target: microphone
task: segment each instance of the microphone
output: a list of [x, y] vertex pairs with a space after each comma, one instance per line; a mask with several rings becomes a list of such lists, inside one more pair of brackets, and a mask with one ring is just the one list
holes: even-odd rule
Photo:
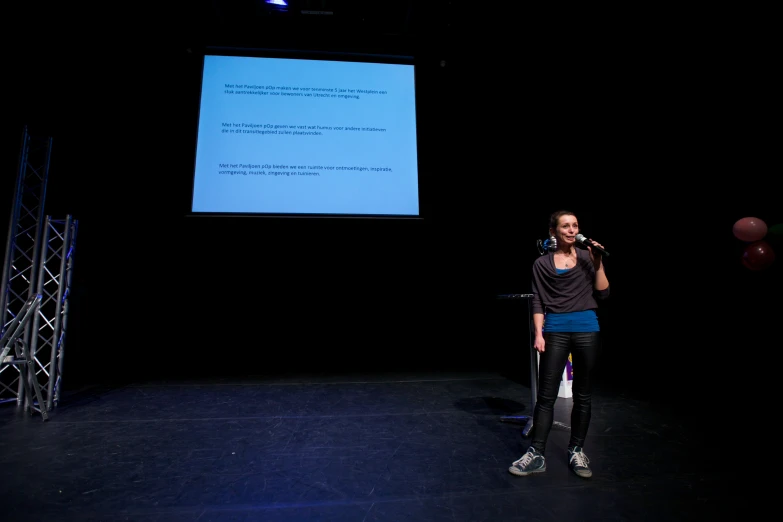
[[588, 239], [581, 233], [575, 236], [575, 239], [580, 243], [586, 246], [589, 246], [596, 251], [600, 252], [604, 256], [608, 257], [609, 253], [605, 250], [597, 245], [592, 241]]

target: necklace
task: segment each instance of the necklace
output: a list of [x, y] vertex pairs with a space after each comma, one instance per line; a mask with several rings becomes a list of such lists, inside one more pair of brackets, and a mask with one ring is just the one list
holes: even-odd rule
[[565, 257], [564, 266], [565, 268], [569, 268], [570, 265], [569, 264], [572, 258], [572, 253], [576, 253], [574, 252], [568, 254], [567, 255], [565, 254], [562, 255]]

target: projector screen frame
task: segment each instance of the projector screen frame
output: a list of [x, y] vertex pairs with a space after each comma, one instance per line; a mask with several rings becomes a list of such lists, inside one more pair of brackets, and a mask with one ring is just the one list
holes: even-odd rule
[[[188, 187], [184, 213], [186, 218], [221, 218], [312, 219], [337, 219], [370, 220], [374, 219], [393, 220], [424, 220], [427, 215], [426, 198], [422, 197], [423, 176], [422, 167], [421, 138], [422, 134], [418, 127], [421, 120], [420, 90], [417, 84], [417, 70], [419, 66], [414, 55], [410, 54], [376, 53], [367, 53], [344, 51], [306, 50], [287, 48], [242, 48], [222, 46], [207, 46], [197, 54], [198, 62], [198, 71], [195, 88], [195, 112], [191, 156], [193, 166], [187, 173]], [[195, 186], [198, 137], [201, 108], [202, 85], [206, 56], [295, 59], [351, 62], [401, 64], [412, 66], [414, 86], [414, 112], [416, 124], [416, 150], [418, 214], [366, 214], [308, 213], [196, 212], [192, 210]]]

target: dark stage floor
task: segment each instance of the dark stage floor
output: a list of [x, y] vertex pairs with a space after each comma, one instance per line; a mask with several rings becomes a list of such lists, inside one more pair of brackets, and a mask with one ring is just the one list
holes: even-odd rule
[[[721, 455], [705, 448], [698, 435], [662, 407], [599, 390], [594, 399], [593, 420], [585, 449], [595, 473], [589, 481], [575, 476], [566, 465], [567, 429], [555, 427], [547, 452], [547, 473], [526, 477], [513, 476], [506, 470], [527, 448], [521, 425], [501, 422], [501, 416], [530, 414], [530, 388], [497, 374], [457, 374], [417, 374], [223, 381], [142, 383], [113, 389], [93, 388], [66, 395], [48, 422], [20, 414], [14, 406], [0, 405], [0, 519], [4, 521], [271, 521], [393, 521], [527, 521], [592, 520], [653, 521], [721, 519], [739, 502], [736, 471], [729, 471]], [[567, 424], [571, 398], [560, 398], [558, 421]]]

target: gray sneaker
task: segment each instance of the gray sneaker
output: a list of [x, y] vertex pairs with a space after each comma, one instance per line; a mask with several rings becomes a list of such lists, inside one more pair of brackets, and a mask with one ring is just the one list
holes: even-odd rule
[[538, 452], [535, 448], [530, 447], [526, 453], [518, 460], [513, 463], [509, 468], [509, 472], [518, 476], [526, 476], [533, 473], [538, 473], [546, 471], [546, 466], [545, 457]]
[[583, 478], [589, 478], [592, 476], [592, 472], [589, 466], [589, 460], [583, 451], [581, 447], [577, 446], [572, 449], [569, 449], [569, 463], [570, 467], [575, 474]]

